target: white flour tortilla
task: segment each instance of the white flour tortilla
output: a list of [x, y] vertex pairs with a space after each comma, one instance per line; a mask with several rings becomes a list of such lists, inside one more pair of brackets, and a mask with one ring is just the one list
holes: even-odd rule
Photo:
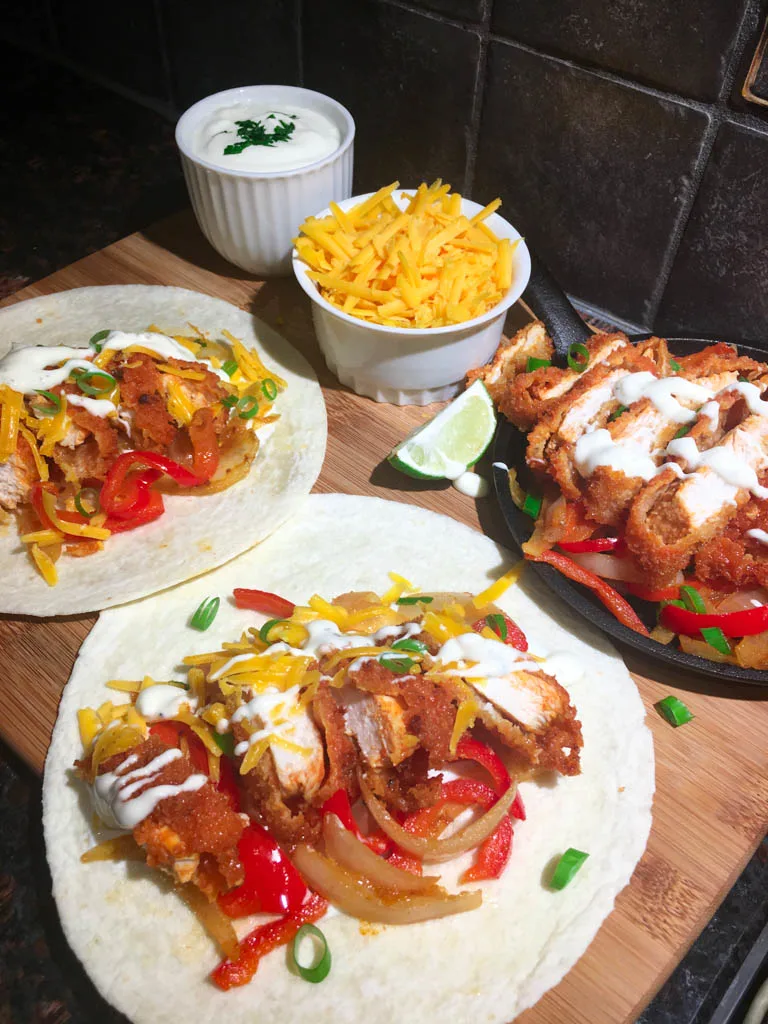
[[[102, 687], [106, 678], [177, 677], [182, 655], [209, 650], [264, 618], [237, 609], [225, 599], [213, 627], [203, 635], [185, 627], [188, 617], [205, 595], [228, 595], [236, 585], [264, 589], [303, 602], [314, 592], [330, 597], [350, 589], [386, 589], [390, 570], [401, 573], [425, 590], [480, 590], [503, 572], [511, 556], [485, 537], [448, 518], [407, 505], [360, 497], [312, 494], [300, 512], [264, 543], [204, 578], [146, 600], [104, 613], [84, 644], [64, 693], [46, 765], [44, 784], [44, 828], [54, 893], [68, 940], [104, 997], [138, 1024], [209, 1022], [292, 1024], [296, 1021], [381, 1024], [468, 1024], [509, 1021], [559, 981], [587, 947], [640, 859], [649, 833], [654, 782], [652, 741], [640, 697], [621, 659], [606, 640], [530, 580], [511, 589], [498, 603], [522, 625], [536, 654], [568, 649], [583, 659], [586, 674], [569, 688], [584, 728], [583, 774], [548, 786], [526, 783], [521, 786], [529, 820], [516, 825], [513, 855], [501, 881], [486, 883], [483, 907], [469, 914], [362, 935], [358, 922], [341, 914], [320, 922], [334, 956], [331, 974], [321, 985], [308, 984], [288, 971], [284, 949], [267, 956], [250, 985], [223, 994], [206, 980], [217, 959], [212, 946], [187, 908], [142, 866], [102, 862], [81, 866], [78, 856], [95, 843], [83, 784], [71, 781], [70, 765], [81, 754], [75, 712], [117, 694]], [[565, 891], [551, 892], [542, 885], [542, 876], [553, 858], [570, 846], [590, 852], [588, 861]]]
[[165, 496], [166, 512], [160, 519], [135, 531], [111, 537], [102, 551], [82, 559], [62, 556], [58, 563], [59, 583], [50, 589], [35, 569], [20, 543], [15, 520], [0, 530], [0, 612], [44, 616], [92, 611], [140, 598], [209, 571], [259, 542], [292, 514], [311, 489], [323, 464], [327, 431], [325, 407], [320, 388], [310, 366], [279, 334], [246, 312], [222, 300], [180, 288], [158, 286], [130, 285], [81, 288], [27, 301], [0, 311], [0, 359], [11, 348], [36, 345], [85, 346], [96, 331], [107, 328], [141, 332], [153, 323], [169, 334], [185, 332], [189, 321], [218, 339], [225, 328], [259, 353], [266, 365], [289, 383], [274, 405], [280, 419], [260, 432], [263, 439], [248, 476], [222, 493], [196, 496]]

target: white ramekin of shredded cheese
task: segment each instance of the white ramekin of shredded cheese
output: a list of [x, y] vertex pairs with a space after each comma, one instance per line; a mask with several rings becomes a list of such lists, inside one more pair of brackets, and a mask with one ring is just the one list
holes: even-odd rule
[[[405, 328], [367, 321], [346, 313], [326, 299], [310, 275], [311, 268], [293, 248], [293, 270], [300, 285], [312, 301], [313, 321], [319, 344], [329, 368], [340, 381], [358, 394], [383, 402], [400, 405], [424, 405], [454, 397], [459, 391], [468, 370], [482, 365], [490, 359], [501, 341], [507, 310], [520, 298], [528, 283], [531, 269], [530, 254], [519, 232], [498, 214], [493, 213], [484, 221], [498, 239], [509, 239], [514, 245], [511, 282], [499, 301], [484, 313], [459, 323], [427, 328]], [[415, 189], [393, 191], [392, 198], [399, 208], [405, 210]], [[470, 219], [484, 209], [480, 204], [461, 198], [461, 213]], [[337, 203], [344, 213], [375, 194], [369, 193]], [[320, 220], [330, 214], [329, 208], [316, 215]]]
[[301, 221], [319, 208], [348, 197], [351, 191], [355, 126], [352, 117], [342, 105], [321, 93], [292, 86], [261, 85], [236, 88], [210, 95], [191, 106], [176, 123], [176, 139], [190, 198], [199, 226], [211, 245], [227, 260], [251, 274], [270, 275], [290, 273], [292, 240]]

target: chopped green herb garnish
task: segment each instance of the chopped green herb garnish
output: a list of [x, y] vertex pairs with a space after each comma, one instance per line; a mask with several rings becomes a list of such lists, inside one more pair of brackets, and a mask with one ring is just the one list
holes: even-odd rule
[[[322, 931], [312, 924], [303, 924], [296, 934], [291, 947], [291, 958], [296, 969], [301, 977], [306, 981], [313, 983], [323, 982], [331, 970], [331, 955], [327, 941]], [[298, 948], [301, 941], [305, 936], [310, 936], [319, 943], [319, 960], [316, 956], [312, 965], [307, 968], [298, 962]]]
[[50, 405], [41, 405], [39, 404], [35, 406], [35, 411], [43, 416], [53, 417], [60, 411], [62, 404], [61, 397], [50, 391], [37, 389], [36, 393], [47, 399]]
[[265, 398], [270, 402], [273, 402], [276, 398], [278, 394], [278, 388], [274, 380], [267, 378], [262, 383], [261, 388]]
[[590, 356], [588, 348], [584, 344], [575, 342], [570, 345], [567, 355], [567, 360], [569, 368], [580, 373], [587, 369], [590, 361]]
[[89, 341], [89, 346], [94, 349], [97, 354], [101, 352], [103, 347], [102, 342], [108, 337], [111, 332], [109, 329], [104, 329], [94, 334]]
[[486, 625], [495, 633], [496, 633], [503, 642], [507, 641], [508, 631], [507, 624], [503, 615], [498, 613], [492, 613], [485, 617]]
[[691, 428], [691, 424], [684, 424], [675, 434], [673, 439], [678, 439], [683, 437], [687, 435]]
[[221, 404], [226, 408], [231, 408], [237, 404], [237, 397], [233, 395], [229, 395], [221, 400]]
[[231, 733], [220, 734], [214, 730], [213, 735], [213, 739], [219, 747], [224, 755], [230, 757], [234, 757], [234, 738]]
[[537, 369], [551, 366], [551, 361], [546, 359], [542, 359], [534, 357], [528, 357], [527, 363], [526, 372], [532, 372]]
[[722, 629], [718, 627], [702, 627], [700, 631], [704, 640], [717, 651], [727, 656], [732, 654], [730, 645]]
[[423, 603], [425, 604], [432, 603], [434, 599], [432, 596], [427, 596], [421, 595], [419, 596], [411, 596], [398, 598], [396, 603], [400, 605], [415, 605], [419, 603]]
[[681, 369], [681, 364], [674, 359], [670, 358], [669, 364], [671, 369], [675, 372], [679, 372]]
[[238, 416], [242, 419], [249, 419], [257, 415], [259, 408], [258, 399], [252, 395], [245, 395], [237, 402]]
[[694, 716], [685, 704], [677, 698], [673, 696], [669, 696], [653, 705], [662, 717], [663, 717], [671, 724], [676, 727], [683, 725], [692, 720]]
[[[250, 146], [265, 146], [270, 147], [279, 142], [284, 142], [290, 139], [296, 126], [292, 120], [280, 120], [274, 128], [267, 127], [261, 120], [241, 120], [235, 122], [238, 129], [238, 141], [229, 145], [224, 148], [224, 155], [238, 154]], [[267, 119], [274, 119], [273, 114]]]
[[423, 655], [428, 654], [428, 648], [423, 642], [412, 638], [402, 638], [391, 645], [393, 650], [404, 650], [414, 652]]
[[542, 498], [527, 493], [521, 510], [535, 520], [538, 516], [542, 505]]
[[288, 621], [284, 619], [274, 618], [265, 622], [259, 630], [259, 638], [266, 643], [271, 643], [269, 635], [273, 627], [277, 624]]
[[619, 405], [617, 409], [609, 416], [609, 421], [613, 421], [619, 418], [624, 412], [628, 411], [628, 407], [623, 405]]
[[223, 363], [221, 369], [231, 378], [238, 369], [238, 365], [235, 359], [231, 359]]
[[552, 889], [561, 890], [567, 886], [589, 856], [589, 854], [578, 850], [574, 848], [568, 848], [560, 858], [556, 866], [549, 885]]
[[220, 597], [211, 597], [204, 600], [195, 611], [190, 621], [190, 626], [199, 631], [204, 631], [208, 629], [214, 620], [218, 612], [220, 604]]
[[78, 387], [83, 393], [92, 397], [97, 397], [111, 392], [116, 385], [116, 379], [110, 374], [104, 371], [73, 370], [72, 374]]
[[381, 656], [379, 660], [381, 665], [394, 673], [399, 675], [406, 674], [416, 663], [414, 659], [406, 656], [399, 657], [386, 654]]
[[695, 613], [702, 614], [706, 613], [706, 605], [698, 590], [690, 585], [681, 585], [679, 589], [682, 599], [685, 608]]
[[[98, 513], [100, 508], [99, 491], [94, 488], [89, 487], [80, 489], [75, 496], [74, 501], [76, 510], [85, 517], [89, 518]], [[85, 501], [90, 505], [90, 508], [86, 508]]]

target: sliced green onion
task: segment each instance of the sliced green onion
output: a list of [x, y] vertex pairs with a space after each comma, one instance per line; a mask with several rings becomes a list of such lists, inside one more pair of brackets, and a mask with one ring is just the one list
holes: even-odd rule
[[521, 510], [533, 519], [537, 518], [540, 512], [542, 504], [542, 498], [527, 493]]
[[691, 611], [700, 614], [706, 613], [706, 606], [704, 601], [697, 589], [688, 585], [681, 585], [679, 589], [685, 607]]
[[700, 631], [703, 638], [708, 644], [721, 653], [725, 655], [731, 655], [732, 651], [729, 643], [723, 631], [720, 627], [703, 627]]
[[50, 391], [36, 389], [36, 393], [47, 399], [52, 405], [39, 405], [35, 407], [37, 412], [43, 416], [52, 417], [58, 414], [61, 409], [62, 403], [61, 397]]
[[740, 382], [745, 383], [749, 383], [749, 382], [748, 378], [747, 378], [742, 375], [738, 375], [737, 377], [737, 381]]
[[[312, 924], [303, 924], [295, 936], [291, 948], [291, 955], [293, 963], [300, 976], [306, 981], [313, 983], [323, 982], [331, 970], [331, 955], [326, 938], [320, 929]], [[315, 955], [315, 961], [312, 965], [307, 967], [298, 962], [298, 948], [301, 940], [310, 935], [319, 945], [319, 958]]]
[[270, 643], [269, 634], [272, 628], [277, 624], [288, 621], [280, 618], [273, 618], [263, 624], [259, 631], [259, 638], [266, 643]]
[[[116, 385], [116, 379], [110, 374], [104, 371], [91, 371], [85, 370], [81, 372], [73, 371], [73, 375], [78, 388], [87, 395], [92, 396], [99, 396], [110, 392]], [[90, 382], [97, 381], [102, 383], [95, 384]]]
[[237, 404], [237, 397], [233, 395], [229, 395], [221, 400], [221, 404], [226, 408], [231, 408]]
[[259, 410], [259, 406], [258, 399], [254, 396], [250, 395], [246, 395], [237, 402], [238, 416], [243, 419], [249, 419], [255, 416]]
[[674, 359], [670, 358], [670, 362], [669, 364], [671, 369], [675, 372], [679, 372], [681, 369], [681, 364]]
[[232, 359], [223, 363], [221, 369], [231, 378], [238, 369], [239, 368], [236, 360]]
[[691, 428], [691, 424], [686, 424], [681, 427], [674, 435], [674, 439], [678, 439], [683, 437], [687, 435]]
[[101, 352], [103, 347], [102, 342], [108, 337], [112, 330], [105, 329], [107, 330], [102, 330], [94, 334], [89, 341], [89, 346], [94, 349], [97, 354]]
[[407, 673], [416, 663], [414, 659], [407, 657], [394, 657], [387, 654], [381, 656], [379, 660], [381, 665], [398, 675]]
[[628, 407], [623, 405], [619, 405], [617, 409], [609, 416], [609, 421], [613, 421], [619, 418], [624, 412], [628, 411]]
[[683, 725], [690, 721], [695, 717], [684, 703], [674, 696], [668, 696], [654, 705], [659, 714], [671, 724], [676, 727]]
[[278, 394], [278, 387], [274, 380], [267, 378], [262, 382], [261, 389], [266, 399], [271, 402], [275, 400]]
[[426, 644], [418, 640], [410, 638], [402, 638], [391, 645], [393, 650], [402, 650], [411, 651], [423, 655], [428, 654], [428, 648]]
[[589, 854], [578, 850], [574, 848], [568, 848], [560, 858], [556, 866], [550, 884], [551, 889], [561, 890], [567, 886], [589, 856]]
[[[82, 515], [89, 518], [98, 513], [100, 509], [99, 492], [95, 488], [87, 487], [78, 491], [74, 498], [75, 509]], [[89, 511], [85, 506], [83, 500], [87, 500], [92, 507]]]
[[533, 357], [528, 357], [527, 363], [526, 372], [532, 372], [537, 369], [542, 368], [549, 367], [552, 365], [550, 360]]
[[230, 733], [220, 734], [214, 730], [213, 735], [214, 740], [225, 756], [234, 757], [234, 736]]
[[574, 342], [570, 345], [567, 355], [567, 360], [569, 368], [577, 372], [581, 373], [589, 366], [590, 356], [587, 346], [581, 343]]
[[429, 604], [433, 602], [434, 598], [431, 596], [419, 595], [421, 596], [410, 596], [398, 598], [396, 603], [399, 605], [415, 605], [419, 603]]
[[190, 626], [195, 629], [201, 631], [207, 630], [213, 622], [218, 612], [220, 604], [220, 597], [211, 597], [204, 600], [195, 611], [190, 621]]
[[498, 613], [486, 615], [485, 620], [487, 625], [492, 631], [498, 635], [503, 642], [507, 641], [508, 631], [507, 624], [503, 615]]

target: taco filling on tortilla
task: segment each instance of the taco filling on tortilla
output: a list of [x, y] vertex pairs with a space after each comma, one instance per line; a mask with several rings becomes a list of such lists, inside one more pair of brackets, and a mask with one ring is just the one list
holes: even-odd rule
[[170, 337], [151, 327], [146, 332], [100, 331], [91, 338], [88, 349], [73, 346], [29, 347], [12, 350], [0, 362], [0, 509], [15, 516], [22, 541], [43, 579], [53, 587], [59, 578], [55, 564], [62, 552], [73, 557], [87, 556], [101, 550], [112, 534], [134, 529], [159, 518], [164, 512], [163, 493], [216, 493], [245, 477], [258, 449], [257, 429], [279, 418], [270, 409], [287, 382], [265, 367], [257, 354], [224, 329], [224, 340], [215, 340], [190, 324], [190, 334]]
[[[84, 854], [84, 861], [138, 857], [167, 873], [224, 955], [211, 980], [224, 990], [249, 982], [264, 954], [295, 939], [303, 927], [323, 916], [330, 905], [365, 922], [405, 924], [476, 910], [483, 902], [482, 890], [463, 886], [499, 878], [510, 866], [514, 820], [526, 818], [516, 783], [544, 772], [579, 775], [583, 735], [573, 704], [546, 659], [530, 654], [524, 632], [493, 603], [516, 576], [515, 568], [481, 594], [421, 593], [395, 573], [388, 593], [349, 592], [329, 601], [315, 594], [304, 607], [263, 591], [235, 589], [235, 604], [271, 617], [215, 651], [185, 657], [186, 682], [111, 680], [106, 686], [129, 696], [128, 701], [81, 709], [78, 716], [84, 755], [75, 763], [78, 776], [90, 786], [94, 810], [107, 827], [124, 832]], [[460, 875], [458, 893], [446, 890], [434, 868], [471, 851], [475, 861]], [[258, 912], [280, 915], [243, 934], [232, 922]]]

